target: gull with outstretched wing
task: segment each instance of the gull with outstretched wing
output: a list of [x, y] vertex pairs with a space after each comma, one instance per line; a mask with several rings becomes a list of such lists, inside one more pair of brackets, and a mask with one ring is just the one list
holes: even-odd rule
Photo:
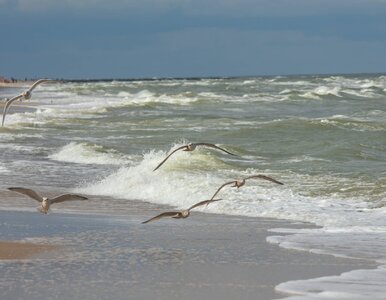
[[208, 143], [189, 143], [189, 144], [181, 146], [174, 150], [160, 163], [158, 165], [153, 171], [157, 170], [160, 167], [168, 160], [171, 155], [180, 150], [187, 151], [193, 151], [195, 150], [197, 146], [203, 146], [220, 150], [226, 153], [231, 155], [236, 156], [236, 155], [214, 144]]
[[190, 210], [199, 206], [206, 205], [211, 204], [209, 203], [215, 202], [220, 200], [222, 199], [212, 199], [208, 200], [205, 200], [197, 203], [193, 205], [187, 209], [179, 211], [174, 211], [164, 212], [150, 219], [143, 222], [141, 223], [143, 224], [160, 219], [165, 217], [169, 217], [177, 219], [186, 218], [190, 216]]
[[211, 199], [212, 199], [219, 193], [221, 189], [228, 185], [231, 185], [231, 187], [241, 188], [244, 184], [245, 186], [246, 181], [250, 179], [262, 179], [273, 182], [280, 185], [283, 185], [283, 183], [276, 180], [270, 177], [263, 175], [258, 174], [260, 175], [255, 175], [249, 176], [240, 180], [235, 180], [227, 182], [221, 185], [214, 194]]
[[26, 100], [30, 99], [32, 95], [32, 91], [40, 84], [45, 82], [52, 81], [51, 79], [40, 79], [33, 83], [31, 87], [27, 90], [20, 94], [16, 96], [6, 100], [3, 111], [2, 122], [2, 126], [4, 126], [5, 118], [9, 108], [10, 107], [12, 103], [19, 99], [22, 100]]
[[87, 197], [75, 194], [65, 194], [52, 198], [43, 197], [39, 194], [33, 190], [31, 189], [20, 187], [11, 187], [7, 189], [27, 196], [41, 203], [40, 207], [37, 207], [39, 211], [45, 214], [47, 214], [51, 205], [55, 203], [60, 203], [66, 201], [83, 200], [87, 200], [88, 198]]

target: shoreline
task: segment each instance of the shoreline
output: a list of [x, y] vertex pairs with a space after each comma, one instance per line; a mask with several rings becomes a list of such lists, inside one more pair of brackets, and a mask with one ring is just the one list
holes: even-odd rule
[[[52, 282], [51, 288], [64, 294], [57, 299], [76, 298], [75, 294], [85, 299], [104, 299], [105, 292], [115, 299], [127, 299], [127, 294], [133, 295], [133, 299], [181, 299], [277, 299], [290, 296], [276, 291], [275, 286], [288, 281], [315, 278], [323, 276], [337, 275], [350, 270], [376, 268], [377, 264], [362, 260], [341, 258], [332, 256], [285, 249], [267, 242], [266, 238], [272, 234], [267, 230], [278, 227], [303, 228], [313, 226], [309, 224], [272, 219], [240, 217], [223, 215], [196, 213], [186, 220], [164, 219], [147, 224], [140, 223], [161, 209], [143, 202], [126, 216], [95, 215], [60, 213], [60, 209], [50, 215], [42, 215], [38, 212], [0, 211], [1, 221], [0, 240], [27, 240], [24, 245], [45, 243], [49, 243], [50, 251], [48, 257], [36, 261], [34, 257], [42, 258], [46, 251], [26, 259], [35, 262], [27, 268], [26, 272], [35, 274], [33, 283], [37, 283], [45, 275], [41, 268], [50, 268], [54, 277], [59, 276], [66, 278], [65, 282]], [[6, 274], [0, 281], [0, 286], [9, 286], [5, 295], [11, 298], [15, 296], [26, 297], [31, 289], [31, 282], [24, 281], [26, 274], [18, 272], [17, 265], [9, 261], [5, 272], [18, 279], [18, 288], [6, 280]], [[47, 298], [48, 294], [37, 289], [34, 293], [39, 296], [31, 299]], [[78, 277], [73, 275], [72, 265], [76, 264]], [[110, 281], [122, 283], [110, 286]], [[90, 290], [94, 290], [94, 296], [89, 295]], [[96, 279], [99, 285], [93, 284]]]
[[31, 85], [35, 81], [28, 80], [27, 81], [23, 81], [9, 82], [0, 82], [0, 88], [8, 88], [25, 87]]

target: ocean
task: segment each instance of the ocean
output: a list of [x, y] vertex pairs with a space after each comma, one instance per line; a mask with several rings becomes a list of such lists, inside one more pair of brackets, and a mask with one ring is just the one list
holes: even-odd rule
[[[316, 229], [298, 229], [274, 228], [268, 242], [288, 248], [377, 261], [381, 267], [375, 270], [356, 270], [334, 278], [333, 283], [325, 278], [284, 283], [277, 288], [283, 291], [304, 291], [311, 288], [327, 289], [332, 285], [343, 292], [335, 294], [336, 299], [347, 297], [347, 286], [371, 298], [386, 294], [386, 186], [386, 74], [361, 74], [357, 75], [317, 75], [264, 77], [83, 81], [42, 84], [35, 89], [31, 100], [24, 102], [25, 109], [21, 111], [11, 106], [4, 127], [0, 129], [0, 180], [3, 192], [8, 186], [23, 186], [50, 193], [75, 192], [97, 197], [92, 206], [77, 201], [62, 205], [61, 212], [119, 215], [123, 215], [133, 200], [184, 208], [211, 197], [220, 185], [226, 182], [258, 174], [269, 176], [284, 183], [283, 187], [264, 180], [250, 180], [240, 189], [225, 187], [218, 195], [223, 200], [197, 210], [209, 213], [284, 219], [318, 224]], [[171, 151], [182, 145], [196, 142], [213, 143], [235, 154], [231, 156], [219, 150], [201, 147], [191, 152], [178, 151], [157, 171], [152, 171]], [[34, 202], [27, 208], [24, 202], [11, 202], [2, 197], [0, 201], [0, 209], [35, 211]], [[23, 88], [0, 88], [0, 98], [14, 96]], [[277, 232], [292, 233], [278, 236]]]

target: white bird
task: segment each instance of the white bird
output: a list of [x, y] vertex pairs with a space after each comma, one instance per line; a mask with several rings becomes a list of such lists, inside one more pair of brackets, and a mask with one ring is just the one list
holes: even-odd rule
[[10, 106], [13, 102], [19, 99], [20, 99], [20, 102], [23, 99], [27, 100], [31, 98], [32, 94], [32, 92], [36, 87], [38, 85], [45, 82], [52, 81], [51, 79], [40, 79], [33, 83], [31, 87], [27, 90], [20, 94], [10, 99], [6, 99], [6, 100], [3, 112], [2, 122], [2, 126], [4, 126], [5, 117]]
[[64, 194], [50, 199], [46, 197], [43, 197], [36, 192], [34, 190], [21, 187], [11, 187], [7, 189], [9, 190], [20, 193], [26, 195], [35, 200], [41, 203], [41, 206], [37, 209], [42, 213], [47, 214], [51, 205], [55, 203], [60, 203], [65, 201], [82, 200], [87, 200], [88, 198], [80, 195], [72, 194]]
[[204, 146], [214, 148], [222, 151], [231, 155], [236, 156], [236, 155], [222, 148], [210, 143], [189, 143], [189, 144], [181, 146], [174, 150], [152, 171], [158, 170], [157, 169], [160, 167], [167, 161], [170, 156], [179, 150], [188, 151], [193, 151], [195, 150], [197, 146]]
[[213, 199], [220, 191], [225, 186], [233, 184], [231, 187], [235, 187], [239, 188], [245, 185], [246, 181], [250, 179], [262, 179], [267, 180], [273, 182], [277, 184], [283, 185], [284, 184], [270, 177], [263, 175], [253, 175], [248, 177], [247, 177], [240, 180], [236, 180], [228, 182], [225, 183], [220, 186], [214, 194], [211, 199]]
[[156, 220], [160, 219], [164, 217], [171, 217], [177, 219], [190, 217], [190, 210], [191, 210], [196, 207], [203, 205], [207, 205], [210, 203], [215, 202], [220, 200], [222, 199], [212, 199], [210, 200], [205, 200], [197, 203], [193, 205], [187, 209], [179, 211], [170, 211], [162, 213], [150, 219], [143, 222], [141, 223], [143, 224]]

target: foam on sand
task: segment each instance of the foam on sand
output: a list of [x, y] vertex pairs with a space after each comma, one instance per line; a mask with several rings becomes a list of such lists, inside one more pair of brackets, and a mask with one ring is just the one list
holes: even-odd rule
[[[386, 266], [381, 266], [376, 269], [362, 270], [356, 270], [343, 273], [337, 276], [328, 276], [305, 280], [298, 280], [281, 283], [274, 288], [279, 292], [299, 295], [286, 298], [284, 298], [289, 300], [334, 299], [348, 299], [352, 300], [371, 299], [385, 299]], [[350, 285], [350, 289], [346, 288]]]

